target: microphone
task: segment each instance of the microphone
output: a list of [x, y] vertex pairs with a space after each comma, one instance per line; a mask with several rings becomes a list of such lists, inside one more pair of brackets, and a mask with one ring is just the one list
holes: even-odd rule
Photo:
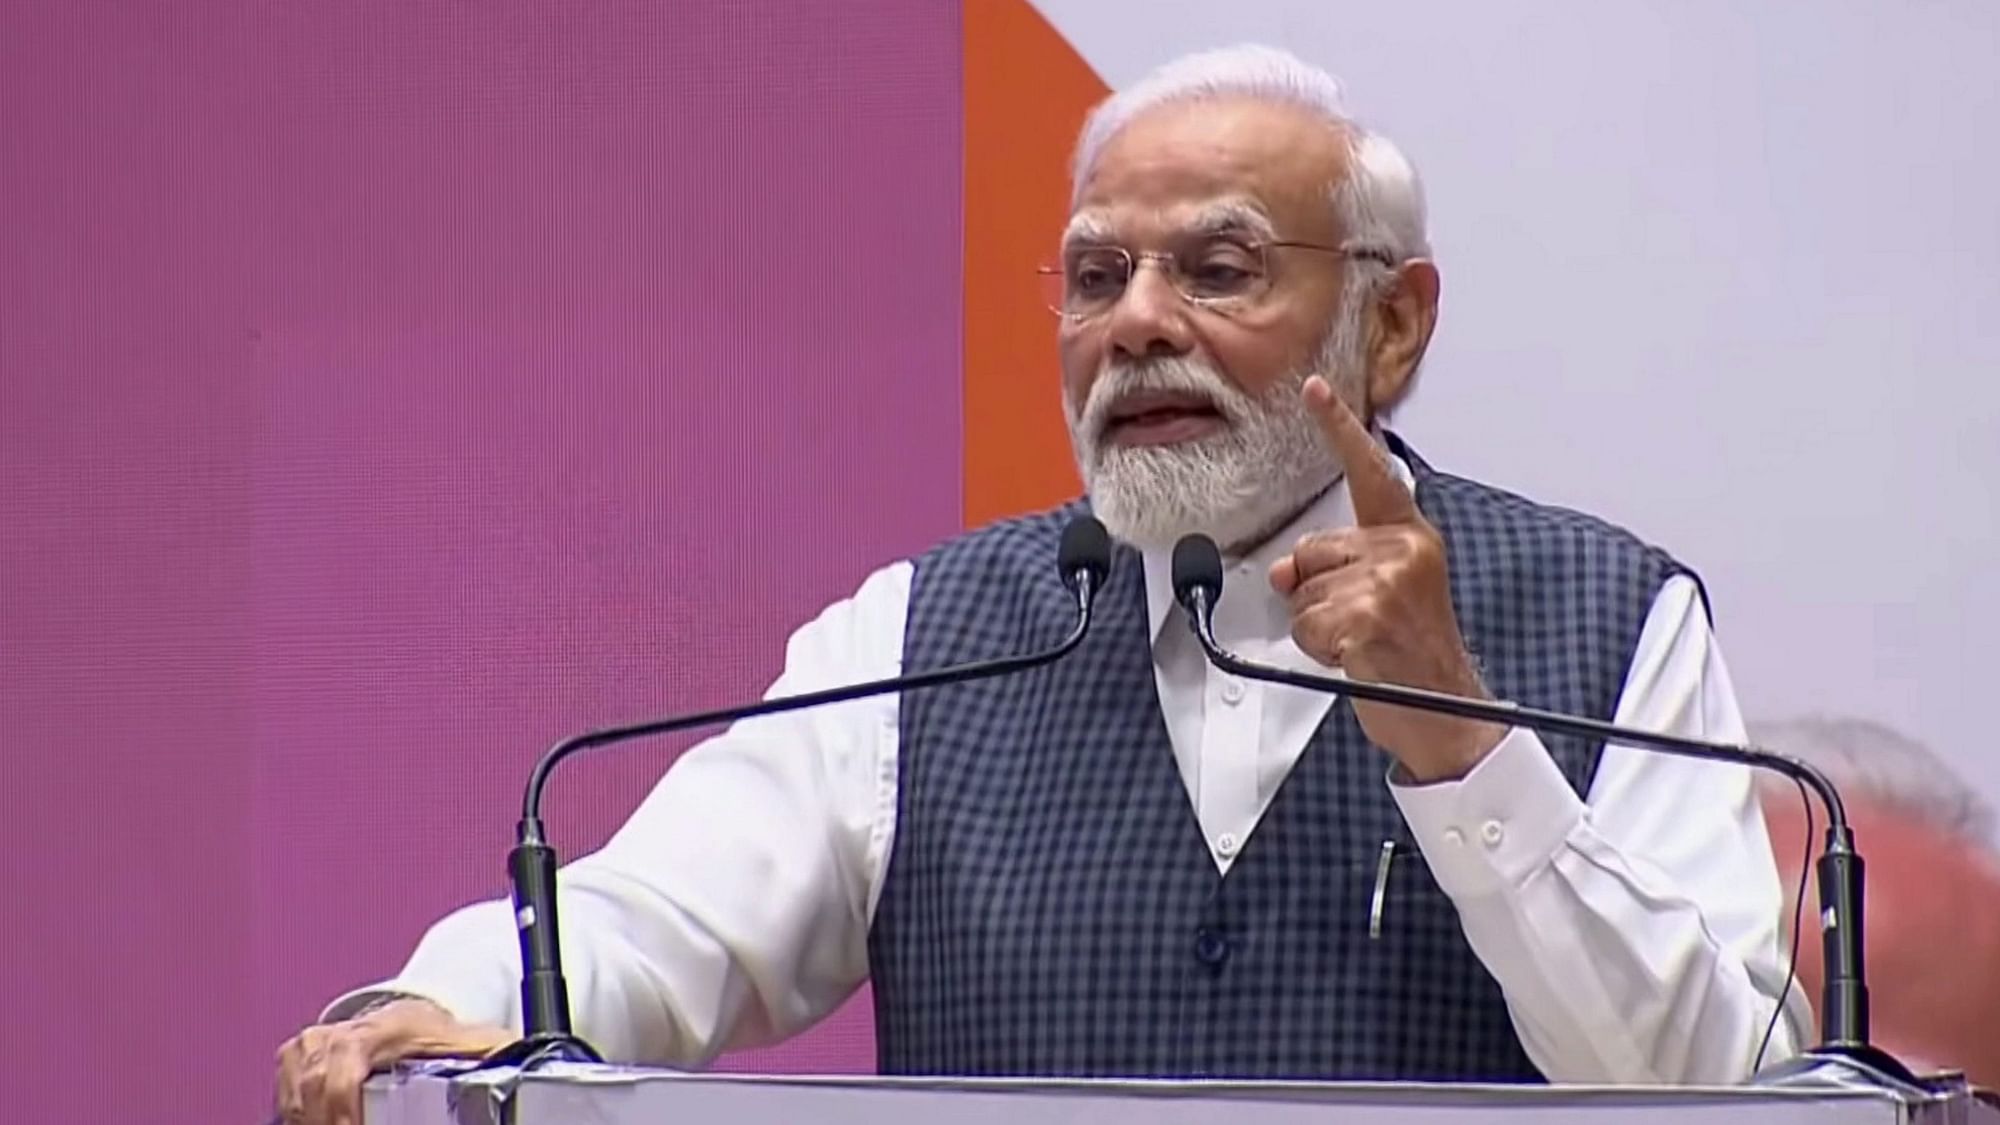
[[1793, 1061], [1759, 1075], [1760, 1084], [1809, 1084], [1820, 1080], [1823, 1070], [1855, 1071], [1875, 1084], [1923, 1086], [1904, 1065], [1870, 1043], [1868, 998], [1863, 961], [1863, 868], [1840, 796], [1828, 776], [1808, 762], [1768, 750], [1632, 728], [1580, 716], [1530, 708], [1511, 701], [1485, 700], [1387, 683], [1309, 674], [1252, 663], [1222, 648], [1214, 634], [1212, 617], [1223, 586], [1224, 567], [1214, 540], [1196, 533], [1177, 541], [1170, 560], [1173, 589], [1209, 662], [1240, 677], [1481, 721], [1593, 739], [1694, 758], [1734, 763], [1777, 772], [1813, 790], [1828, 817], [1824, 848], [1816, 864], [1825, 970], [1821, 1008], [1822, 1042]]
[[555, 890], [557, 857], [546, 838], [540, 811], [544, 788], [554, 767], [578, 752], [654, 735], [882, 695], [996, 677], [1052, 663], [1077, 648], [1090, 626], [1095, 597], [1109, 578], [1112, 542], [1102, 523], [1087, 514], [1073, 519], [1062, 532], [1057, 557], [1058, 574], [1075, 601], [1076, 621], [1069, 633], [1053, 645], [1035, 652], [966, 663], [911, 674], [579, 734], [556, 743], [534, 765], [525, 790], [522, 813], [508, 865], [523, 966], [521, 986], [524, 1038], [487, 1056], [480, 1065], [530, 1067], [552, 1059], [601, 1063], [602, 1055], [573, 1032], [567, 986], [562, 972]]

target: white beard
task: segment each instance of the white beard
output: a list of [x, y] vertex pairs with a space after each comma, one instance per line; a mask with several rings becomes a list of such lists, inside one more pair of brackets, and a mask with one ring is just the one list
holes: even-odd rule
[[[1312, 365], [1278, 380], [1260, 397], [1245, 393], [1204, 360], [1188, 355], [1148, 361], [1108, 363], [1093, 384], [1080, 413], [1066, 397], [1065, 406], [1073, 447], [1094, 512], [1114, 537], [1143, 549], [1170, 549], [1182, 536], [1205, 533], [1227, 552], [1244, 552], [1267, 539], [1340, 477], [1342, 469], [1300, 396], [1304, 381], [1320, 373], [1352, 407], [1360, 408], [1362, 301], [1343, 301], [1339, 317]], [[1141, 391], [1193, 394], [1211, 402], [1226, 424], [1219, 432], [1194, 441], [1154, 446], [1107, 445], [1103, 439], [1115, 402]]]

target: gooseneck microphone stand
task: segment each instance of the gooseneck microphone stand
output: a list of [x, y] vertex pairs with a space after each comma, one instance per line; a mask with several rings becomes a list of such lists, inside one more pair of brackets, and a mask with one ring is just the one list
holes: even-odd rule
[[1642, 730], [1588, 718], [1526, 707], [1514, 702], [1478, 699], [1385, 683], [1301, 673], [1249, 662], [1221, 647], [1214, 634], [1212, 617], [1221, 593], [1224, 570], [1216, 543], [1204, 535], [1190, 535], [1178, 541], [1172, 556], [1172, 587], [1206, 656], [1216, 667], [1241, 677], [1507, 726], [1519, 726], [1694, 758], [1734, 763], [1775, 771], [1812, 789], [1829, 820], [1816, 870], [1825, 974], [1819, 1015], [1823, 1040], [1800, 1055], [1760, 1072], [1753, 1081], [1761, 1085], [1859, 1084], [1924, 1093], [1926, 1089], [1903, 1064], [1871, 1043], [1863, 951], [1863, 861], [1855, 849], [1844, 805], [1832, 781], [1812, 764], [1768, 750]]
[[1110, 573], [1110, 538], [1099, 521], [1084, 515], [1066, 525], [1058, 548], [1057, 569], [1076, 606], [1076, 623], [1065, 637], [1047, 649], [786, 697], [582, 733], [555, 743], [536, 763], [529, 777], [508, 868], [523, 968], [520, 986], [524, 1037], [486, 1057], [481, 1066], [515, 1066], [527, 1069], [551, 1060], [602, 1062], [602, 1055], [574, 1031], [561, 960], [556, 890], [557, 855], [548, 841], [541, 815], [543, 791], [554, 768], [582, 751], [641, 738], [882, 695], [1001, 676], [1052, 663], [1076, 649], [1088, 631], [1095, 597]]

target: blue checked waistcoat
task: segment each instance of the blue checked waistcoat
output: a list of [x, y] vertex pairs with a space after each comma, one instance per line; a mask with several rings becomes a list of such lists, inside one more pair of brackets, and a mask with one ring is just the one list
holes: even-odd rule
[[[1347, 702], [1336, 702], [1226, 875], [1219, 875], [1178, 772], [1157, 697], [1140, 556], [1120, 546], [1088, 640], [1066, 660], [1026, 674], [904, 695], [901, 704], [898, 831], [869, 937], [881, 1071], [900, 1074], [1540, 1081], [1511, 1024], [1499, 986], [1465, 942], [1455, 910], [1417, 853], [1384, 782], [1389, 759], [1366, 741]], [[1445, 538], [1456, 616], [1492, 692], [1528, 705], [1611, 718], [1642, 626], [1662, 583], [1680, 567], [1665, 554], [1602, 522], [1433, 471], [1392, 437], [1416, 478], [1417, 503]], [[988, 527], [940, 546], [916, 562], [903, 665], [910, 671], [1046, 646], [1073, 624], [1073, 603], [1054, 573], [1058, 536], [1081, 504]], [[1545, 735], [1544, 744], [1578, 793], [1587, 792], [1601, 744]], [[1385, 840], [1396, 840], [1378, 934], [1370, 935], [1371, 904]]]

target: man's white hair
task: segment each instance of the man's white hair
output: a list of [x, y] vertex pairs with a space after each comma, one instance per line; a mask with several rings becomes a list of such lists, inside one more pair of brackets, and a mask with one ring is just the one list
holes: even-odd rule
[[1748, 724], [1752, 744], [1802, 759], [1824, 771], [1840, 789], [1889, 805], [1908, 816], [1987, 850], [1994, 847], [1995, 810], [1938, 755], [1922, 744], [1882, 724], [1859, 718], [1813, 716], [1780, 720], [1754, 721]]
[[[1348, 173], [1333, 187], [1331, 202], [1349, 244], [1384, 250], [1397, 262], [1431, 256], [1424, 193], [1416, 169], [1391, 141], [1366, 129], [1348, 113], [1341, 83], [1332, 75], [1280, 49], [1256, 45], [1242, 45], [1188, 55], [1161, 66], [1135, 84], [1107, 98], [1090, 113], [1081, 132], [1072, 165], [1072, 211], [1104, 147], [1132, 121], [1149, 110], [1171, 103], [1243, 98], [1297, 106], [1326, 121], [1347, 139]], [[1372, 285], [1386, 278], [1386, 270], [1367, 274]]]

